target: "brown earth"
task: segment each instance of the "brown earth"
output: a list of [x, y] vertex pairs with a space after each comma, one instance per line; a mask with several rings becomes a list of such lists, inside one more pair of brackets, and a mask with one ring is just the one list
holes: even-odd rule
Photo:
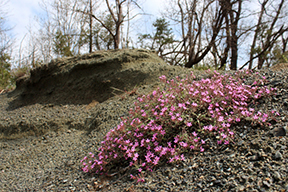
[[272, 71], [288, 71], [288, 63], [278, 63], [280, 64], [273, 65], [271, 68]]

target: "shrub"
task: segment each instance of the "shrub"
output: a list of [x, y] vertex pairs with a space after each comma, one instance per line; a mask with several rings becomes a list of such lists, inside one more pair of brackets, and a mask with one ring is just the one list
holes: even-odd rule
[[0, 54], [0, 92], [1, 90], [2, 89], [6, 89], [10, 87], [12, 83], [11, 81], [11, 77], [10, 70], [11, 72], [10, 56], [4, 53], [5, 54]]
[[[98, 155], [91, 153], [82, 160], [83, 166], [83, 171], [104, 174], [108, 173], [111, 168], [118, 165], [122, 162], [121, 166], [129, 166], [134, 169], [138, 170], [139, 174], [135, 176], [131, 174], [131, 178], [144, 182], [144, 173], [161, 163], [170, 163], [184, 160], [184, 152], [191, 151], [198, 151], [203, 152], [207, 146], [206, 141], [209, 139], [221, 145], [226, 145], [233, 143], [234, 133], [230, 128], [232, 124], [236, 124], [243, 120], [250, 121], [254, 124], [267, 125], [278, 113], [274, 111], [263, 113], [250, 108], [249, 104], [262, 97], [272, 95], [274, 90], [263, 86], [266, 80], [265, 77], [261, 78], [259, 74], [252, 74], [248, 71], [241, 71], [232, 76], [227, 74], [221, 75], [215, 71], [214, 73], [207, 71], [212, 74], [212, 78], [195, 81], [193, 73], [185, 79], [178, 78], [168, 81], [164, 75], [159, 78], [165, 85], [163, 89], [158, 88], [151, 94], [141, 96], [135, 103], [134, 109], [130, 109], [130, 115], [126, 118], [122, 118], [122, 122], [115, 128], [108, 132], [101, 144]], [[253, 75], [258, 78], [251, 86], [243, 84], [243, 79], [248, 75]]]

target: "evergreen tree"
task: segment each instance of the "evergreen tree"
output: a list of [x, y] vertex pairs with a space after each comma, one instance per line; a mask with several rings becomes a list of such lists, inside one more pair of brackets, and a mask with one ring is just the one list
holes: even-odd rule
[[153, 23], [153, 27], [155, 28], [155, 33], [151, 35], [152, 34], [140, 34], [138, 38], [138, 43], [140, 43], [140, 47], [145, 48], [156, 51], [162, 58], [163, 56], [164, 50], [169, 48], [173, 43], [174, 42], [173, 33], [171, 28], [169, 28], [169, 22], [166, 21], [165, 18], [159, 18]]
[[71, 50], [71, 37], [68, 35], [63, 34], [61, 30], [57, 30], [56, 34], [55, 35], [53, 43], [54, 43], [54, 52], [58, 55], [65, 57], [69, 56], [73, 56], [73, 54]]
[[10, 59], [11, 59], [9, 55], [5, 53], [0, 53], [0, 90], [5, 89], [7, 89], [12, 83], [12, 78], [10, 73], [11, 69], [11, 64], [9, 63]]

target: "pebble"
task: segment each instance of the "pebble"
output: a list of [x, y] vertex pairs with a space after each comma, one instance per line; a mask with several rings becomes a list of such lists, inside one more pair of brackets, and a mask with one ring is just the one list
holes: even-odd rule
[[276, 151], [275, 156], [276, 161], [277, 160], [281, 160], [283, 158], [281, 153], [278, 151]]

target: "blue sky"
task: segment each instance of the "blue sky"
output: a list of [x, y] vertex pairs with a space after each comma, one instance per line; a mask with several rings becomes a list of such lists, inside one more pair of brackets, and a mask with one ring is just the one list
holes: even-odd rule
[[11, 27], [13, 27], [12, 31], [11, 31], [14, 36], [18, 39], [16, 40], [21, 40], [28, 31], [28, 28], [29, 24], [32, 24], [35, 16], [40, 13], [41, 10], [39, 4], [38, 5], [39, 0], [9, 0], [7, 4], [7, 8], [9, 11], [7, 19], [7, 24]]
[[[34, 21], [35, 16], [40, 15], [42, 10], [40, 7], [39, 2], [41, 2], [41, 0], [9, 0], [7, 4], [7, 8], [9, 12], [7, 20], [7, 24], [11, 27], [13, 27], [13, 30], [11, 32], [16, 38], [18, 42], [22, 40], [25, 35], [28, 31], [29, 26], [30, 24], [33, 28], [33, 24], [35, 24], [35, 19]], [[157, 14], [159, 9], [159, 8], [163, 7], [162, 4], [163, 0], [144, 0], [143, 2], [144, 10], [152, 14]]]

